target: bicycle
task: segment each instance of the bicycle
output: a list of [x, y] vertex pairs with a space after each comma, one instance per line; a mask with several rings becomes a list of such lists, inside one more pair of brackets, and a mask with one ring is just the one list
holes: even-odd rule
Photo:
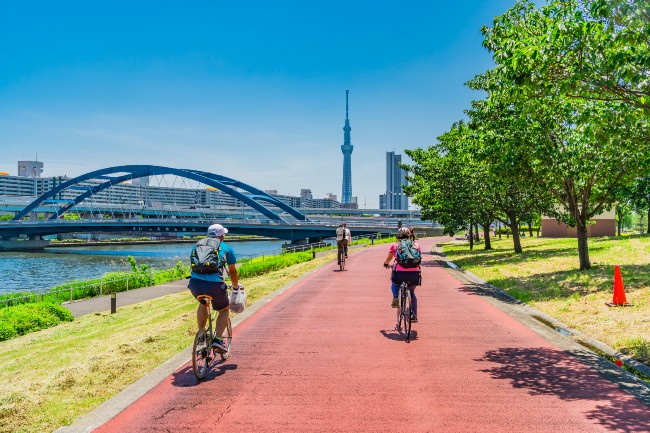
[[[412, 304], [412, 294], [410, 288], [416, 286], [417, 284], [403, 280], [399, 287], [396, 330], [401, 334], [403, 328], [407, 343], [410, 341], [411, 328], [413, 315]], [[383, 265], [388, 269], [394, 269], [394, 267], [387, 265]]]
[[407, 342], [410, 341], [410, 337], [412, 320], [412, 302], [410, 286], [407, 282], [402, 282], [399, 289], [398, 300], [399, 298], [399, 305], [397, 311], [397, 320], [396, 329], [400, 334], [402, 331], [402, 323]]
[[224, 345], [229, 349], [227, 351], [223, 351], [216, 348], [212, 348], [213, 332], [213, 328], [212, 324], [219, 312], [212, 312], [211, 307], [212, 297], [208, 295], [200, 295], [196, 298], [202, 303], [207, 303], [208, 313], [208, 325], [207, 330], [201, 330], [197, 331], [193, 344], [192, 355], [192, 364], [194, 373], [198, 380], [203, 378], [214, 360], [219, 355], [223, 361], [227, 360], [230, 355], [232, 336], [232, 326], [229, 316], [227, 320], [227, 324], [222, 337]]
[[339, 241], [337, 247], [338, 245], [338, 255], [337, 255], [340, 271], [343, 271], [345, 267], [345, 247], [343, 243], [344, 241]]

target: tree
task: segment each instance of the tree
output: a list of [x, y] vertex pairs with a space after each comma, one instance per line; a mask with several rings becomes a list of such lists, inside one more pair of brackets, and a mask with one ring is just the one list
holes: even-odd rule
[[650, 0], [551, 0], [547, 6], [537, 9], [530, 0], [518, 0], [512, 9], [496, 19], [493, 28], [483, 28], [486, 35], [484, 45], [498, 57], [498, 68], [503, 68], [509, 79], [522, 85], [509, 90], [529, 96], [544, 95], [555, 93], [570, 98], [619, 102], [644, 110], [650, 110], [650, 83], [647, 78], [650, 67]]
[[630, 198], [632, 205], [637, 213], [645, 212], [648, 221], [646, 233], [650, 233], [650, 174], [637, 179], [630, 189]]
[[[484, 28], [485, 44], [492, 52], [497, 67], [485, 75], [491, 105], [517, 103], [534, 121], [533, 127], [539, 140], [531, 150], [536, 175], [550, 182], [550, 191], [554, 194], [559, 205], [553, 214], [559, 219], [577, 228], [580, 270], [590, 269], [586, 228], [593, 217], [612, 207], [615, 202], [614, 191], [621, 186], [631, 183], [646, 169], [650, 152], [647, 116], [643, 116], [642, 109], [628, 96], [618, 98], [587, 93], [590, 87], [581, 80], [579, 71], [594, 70], [583, 79], [591, 83], [605, 72], [613, 49], [609, 39], [614, 31], [589, 18], [575, 0], [552, 1], [550, 6], [538, 11], [529, 1], [518, 1], [514, 7], [495, 20], [492, 28]], [[586, 37], [589, 28], [598, 33], [597, 37]]]
[[[445, 227], [445, 232], [451, 235], [465, 227], [471, 235], [474, 223], [480, 223], [486, 231], [485, 248], [490, 249], [489, 228], [493, 220], [492, 194], [488, 190], [489, 185], [480, 167], [467, 149], [468, 143], [468, 130], [464, 122], [459, 122], [438, 138], [439, 143], [426, 149], [405, 150], [413, 161], [414, 165], [404, 165], [409, 183], [404, 189], [405, 193], [411, 197], [414, 203], [420, 206], [424, 219], [436, 220]], [[473, 237], [469, 236], [470, 248], [473, 248]]]
[[[549, 185], [544, 177], [537, 175], [535, 167], [538, 163], [530, 149], [538, 144], [537, 129], [530, 126], [535, 122], [519, 105], [511, 103], [498, 103], [494, 101], [481, 100], [472, 102], [472, 109], [466, 112], [470, 118], [473, 148], [476, 160], [480, 161], [490, 183], [496, 218], [511, 230], [513, 237], [513, 246], [516, 253], [522, 253], [519, 228], [522, 220], [529, 221], [532, 214], [548, 211], [552, 206], [552, 196], [549, 191]], [[472, 89], [489, 90], [493, 76], [482, 75], [467, 83]]]

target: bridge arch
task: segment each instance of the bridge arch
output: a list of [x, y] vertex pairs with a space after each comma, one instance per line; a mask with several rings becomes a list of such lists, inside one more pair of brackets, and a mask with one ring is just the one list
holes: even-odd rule
[[[103, 183], [90, 187], [84, 192], [78, 195], [75, 199], [58, 209], [49, 219], [56, 219], [69, 210], [91, 196], [104, 190], [127, 180], [156, 175], [175, 175], [185, 178], [194, 180], [213, 187], [241, 201], [264, 215], [271, 220], [280, 221], [284, 220], [277, 213], [260, 203], [262, 201], [272, 204], [299, 220], [307, 220], [305, 215], [276, 198], [254, 187], [234, 179], [208, 172], [188, 169], [179, 169], [167, 167], [150, 165], [122, 165], [93, 171], [66, 181], [46, 192], [15, 215], [14, 220], [19, 220], [41, 205], [46, 200], [55, 198], [57, 194], [69, 188], [74, 187], [85, 181], [91, 180], [104, 179]], [[248, 192], [248, 194], [242, 193], [238, 189]], [[119, 176], [109, 176], [116, 174]]]

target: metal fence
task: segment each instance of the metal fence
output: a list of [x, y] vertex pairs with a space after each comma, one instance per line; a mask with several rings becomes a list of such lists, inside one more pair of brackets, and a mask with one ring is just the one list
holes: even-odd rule
[[[57, 302], [71, 302], [74, 300], [103, 295], [143, 287], [148, 287], [154, 285], [154, 269], [149, 269], [147, 273], [139, 272], [128, 274], [124, 277], [118, 277], [108, 278], [102, 277], [98, 282], [94, 281], [87, 284], [80, 283], [76, 284], [72, 284], [68, 287], [57, 289], [51, 289], [35, 292], [31, 292], [27, 293], [23, 296], [17, 295], [10, 298], [0, 299], [0, 308], [11, 305], [42, 301], [46, 299]], [[118, 288], [124, 290], [115, 290]]]
[[[317, 243], [312, 243], [297, 245], [282, 245], [282, 252], [301, 252], [334, 245], [324, 242], [315, 242]], [[373, 234], [361, 235], [351, 237], [351, 240], [354, 241], [364, 239], [372, 240], [379, 239], [394, 236], [390, 235], [378, 233]]]

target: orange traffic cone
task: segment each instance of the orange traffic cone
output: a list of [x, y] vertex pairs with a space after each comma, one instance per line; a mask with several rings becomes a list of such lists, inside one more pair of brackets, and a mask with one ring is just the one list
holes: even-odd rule
[[606, 305], [611, 306], [629, 306], [633, 305], [627, 302], [624, 290], [624, 286], [622, 278], [620, 271], [619, 266], [615, 266], [614, 271], [614, 288], [613, 299], [611, 303], [606, 303]]

